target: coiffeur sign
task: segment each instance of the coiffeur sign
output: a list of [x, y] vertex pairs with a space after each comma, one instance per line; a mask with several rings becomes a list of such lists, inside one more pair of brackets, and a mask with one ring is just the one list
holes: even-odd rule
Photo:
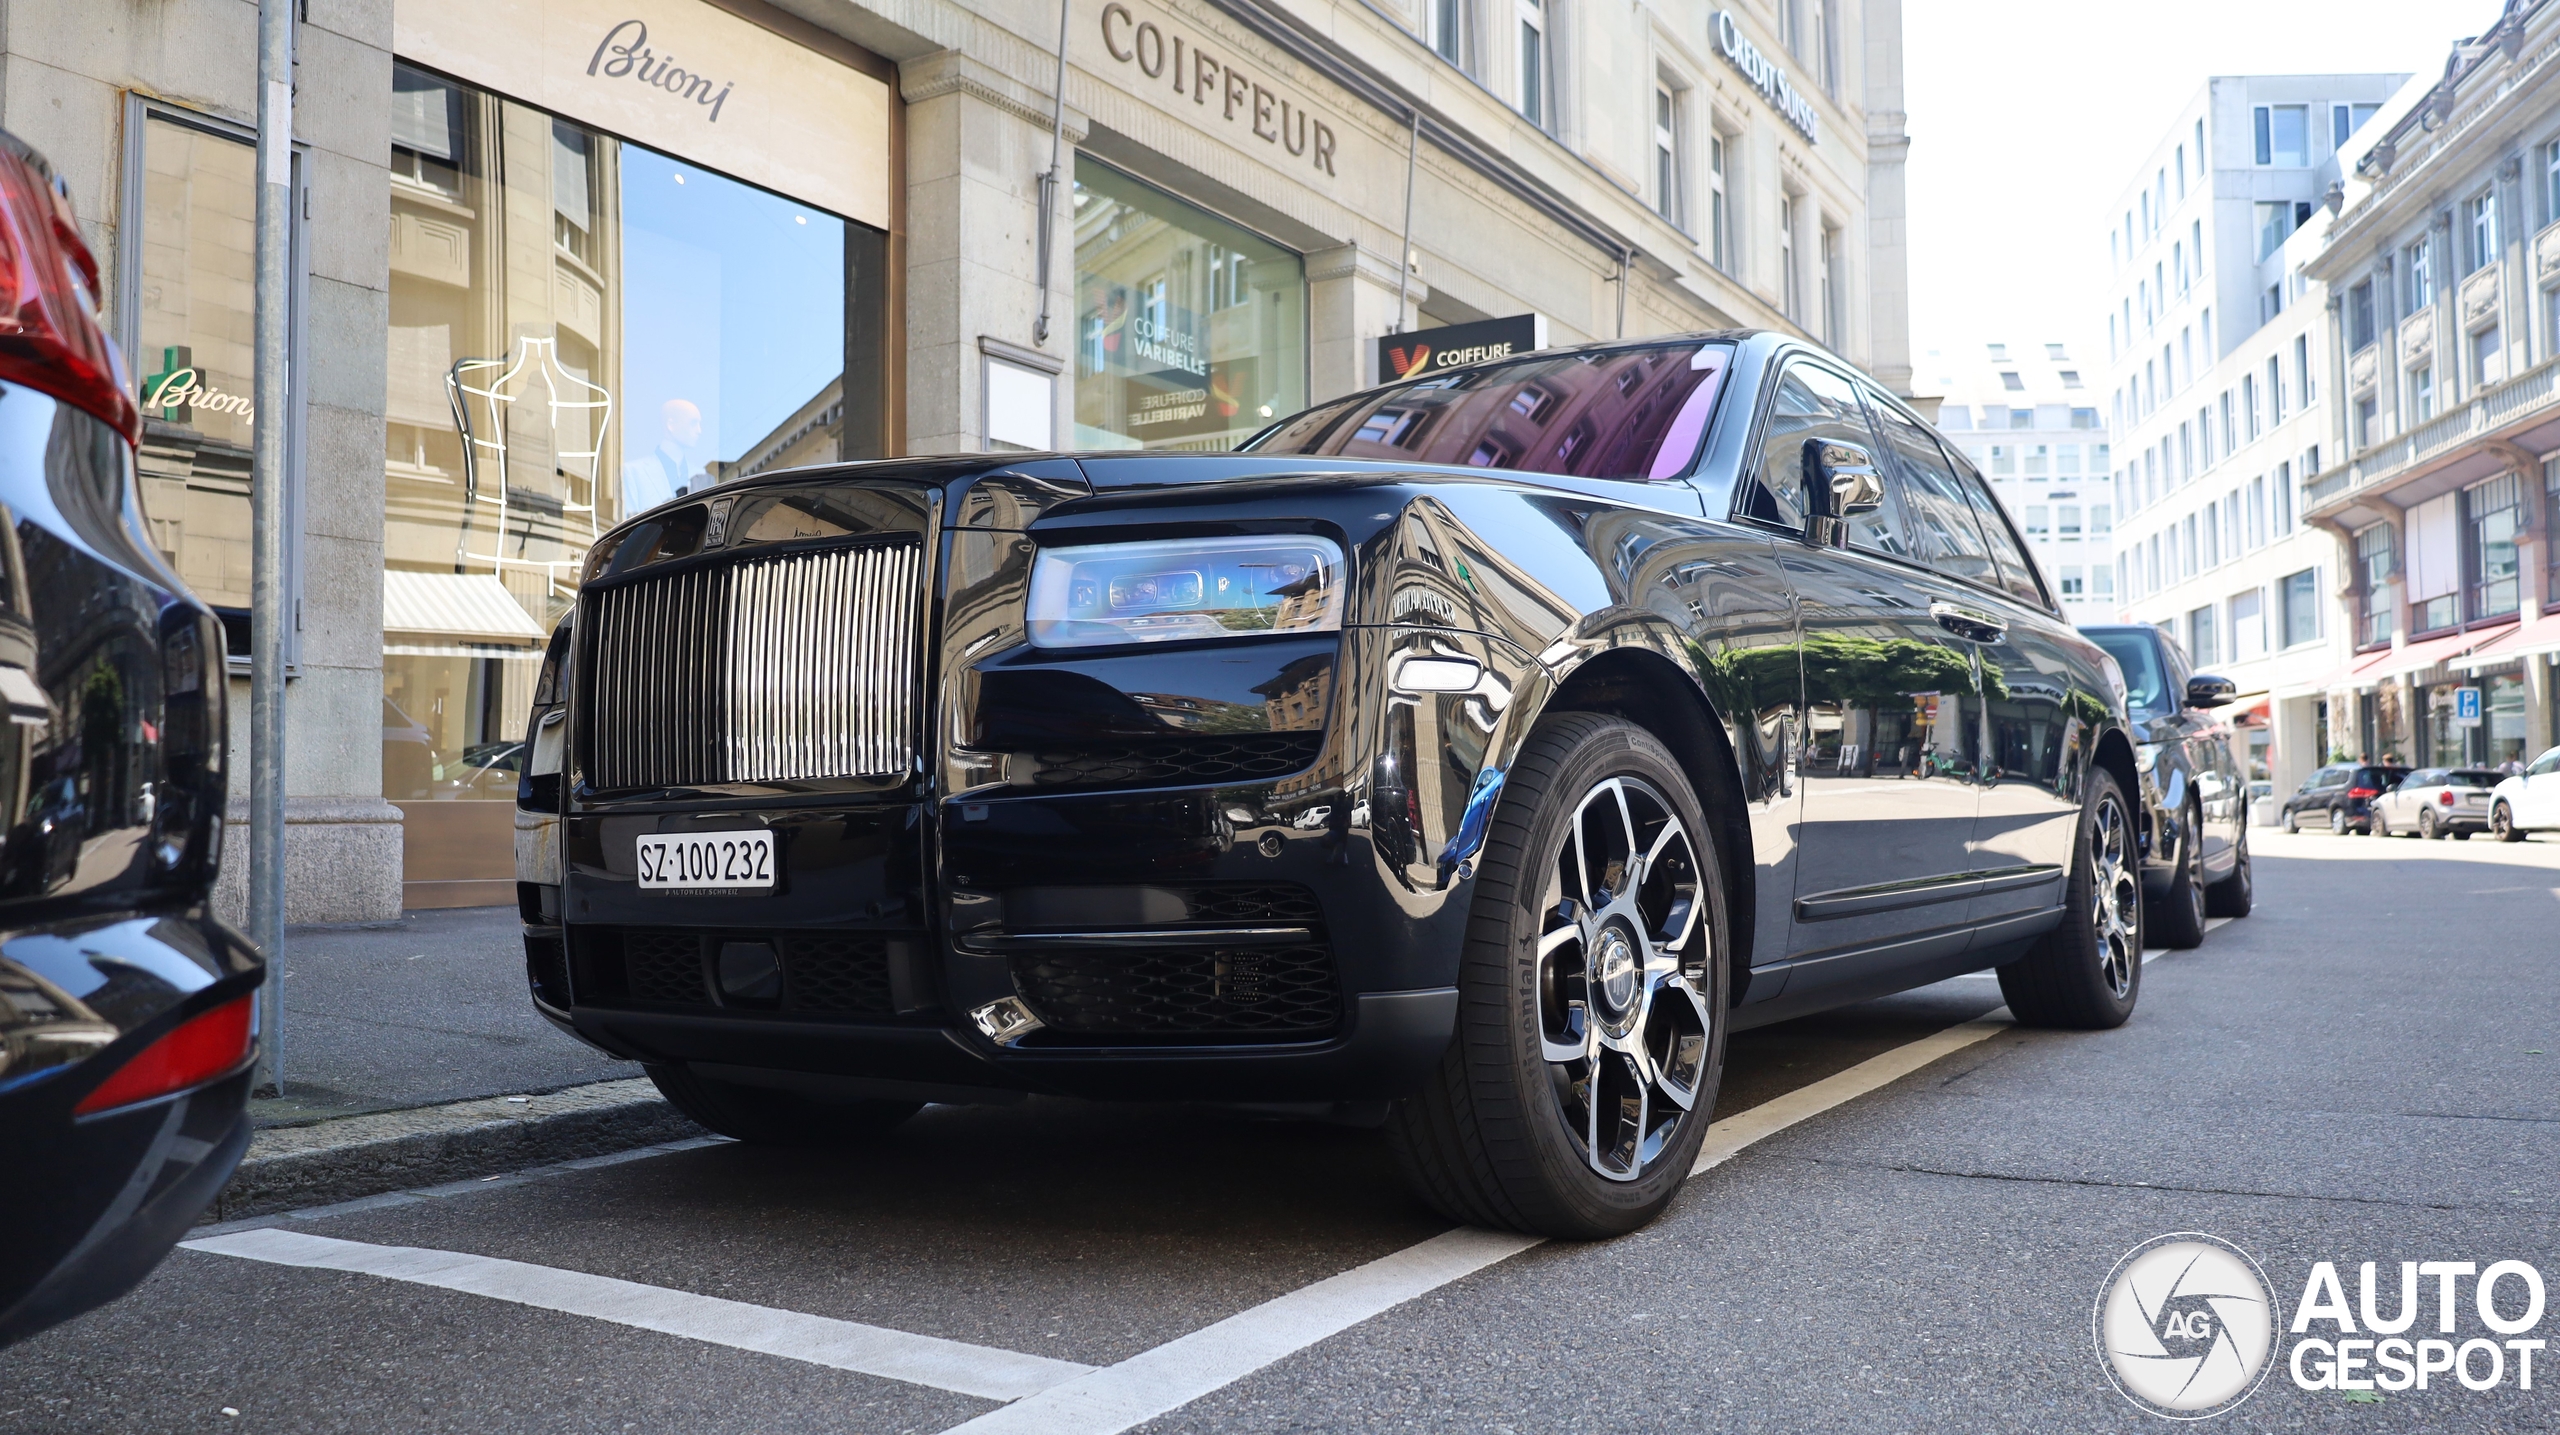
[[1135, 68], [1146, 80], [1167, 82], [1175, 95], [1186, 95], [1228, 124], [1247, 126], [1252, 136], [1330, 176], [1335, 176], [1336, 134], [1326, 123], [1311, 118], [1304, 103], [1255, 79], [1186, 35], [1137, 18], [1127, 6], [1116, 1], [1103, 5], [1099, 17], [1103, 46], [1114, 61]]

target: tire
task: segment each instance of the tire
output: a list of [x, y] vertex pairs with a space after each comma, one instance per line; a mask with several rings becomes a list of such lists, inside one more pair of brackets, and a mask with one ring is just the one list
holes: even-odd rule
[[2092, 768], [2067, 885], [2063, 922], [2019, 958], [1995, 969], [2012, 1015], [2024, 1025], [2078, 1029], [2106, 1029], [2125, 1023], [2139, 999], [2143, 909], [2129, 806], [2116, 779], [2103, 769]]
[[869, 1100], [831, 1102], [783, 1091], [710, 1079], [677, 1065], [648, 1065], [644, 1070], [668, 1101], [688, 1117], [713, 1132], [752, 1144], [783, 1146], [830, 1146], [852, 1144], [887, 1131], [920, 1111], [921, 1103]]
[[2519, 843], [2526, 839], [2526, 831], [2516, 826], [2510, 807], [2505, 801], [2494, 803], [2490, 816], [2490, 832], [2502, 842]]
[[2346, 812], [2342, 808], [2332, 807], [2329, 811], [2330, 830], [2333, 836], [2346, 836], [2352, 831]]
[[2252, 866], [2248, 843], [2248, 830], [2245, 822], [2239, 831], [2235, 866], [2230, 874], [2206, 888], [2206, 909], [2209, 916], [2228, 918], [2246, 918], [2253, 909], [2254, 890]]
[[2151, 918], [2149, 939], [2172, 949], [2187, 950], [2201, 946], [2205, 936], [2205, 887], [2202, 864], [2202, 817], [2199, 805], [2191, 804], [2181, 823], [2184, 832], [2173, 879]]
[[[1712, 1112], [1724, 1057], [1730, 945], [1722, 867], [1701, 807], [1675, 758], [1649, 732], [1614, 717], [1570, 712], [1539, 725], [1515, 760], [1479, 857], [1459, 973], [1460, 1009], [1454, 1037], [1425, 1089], [1393, 1107], [1386, 1132], [1414, 1192], [1449, 1219], [1568, 1239], [1608, 1238], [1644, 1226], [1668, 1204], [1689, 1172]], [[1626, 854], [1641, 845], [1650, 858], [1628, 883]], [[1602, 1123], [1632, 1099], [1637, 1120]], [[1590, 868], [1592, 892], [1573, 893]], [[1611, 897], [1608, 880], [1631, 889]]]
[[2445, 835], [2436, 822], [2432, 811], [2422, 810], [2419, 817], [2415, 836], [2422, 841], [2439, 841]]
[[2394, 835], [2388, 824], [2386, 815], [2377, 807], [2372, 811], [2367, 824], [2368, 835], [2383, 838], [2387, 838]]
[[2284, 831], [2289, 834], [2299, 834], [2300, 828], [2297, 813], [2289, 807], [2284, 810], [2281, 824]]

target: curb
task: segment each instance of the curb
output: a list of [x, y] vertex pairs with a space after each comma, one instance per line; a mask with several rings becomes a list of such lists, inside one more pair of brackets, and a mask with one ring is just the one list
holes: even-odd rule
[[602, 1155], [703, 1135], [702, 1129], [668, 1104], [647, 1078], [603, 1082], [525, 1098], [490, 1098], [257, 1131], [246, 1156], [204, 1220], [228, 1221]]

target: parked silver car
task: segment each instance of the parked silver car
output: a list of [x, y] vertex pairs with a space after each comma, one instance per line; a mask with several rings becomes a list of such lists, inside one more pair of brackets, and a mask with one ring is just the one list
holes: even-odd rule
[[2434, 840], [2448, 835], [2459, 841], [2489, 828], [2491, 792], [2506, 776], [2493, 768], [2427, 768], [2416, 770], [2371, 802], [2373, 832], [2379, 836], [2403, 836]]

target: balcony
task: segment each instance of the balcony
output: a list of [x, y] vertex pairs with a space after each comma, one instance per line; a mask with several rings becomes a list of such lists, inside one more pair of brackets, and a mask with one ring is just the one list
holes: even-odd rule
[[[2491, 461], [2478, 471], [2453, 474], [2457, 481], [2469, 482], [2515, 466], [2509, 444], [2538, 455], [2560, 445], [2560, 360], [2547, 360], [2535, 368], [2475, 395], [2471, 400], [2306, 481], [2301, 486], [2301, 511], [2307, 520], [2335, 519], [2350, 512], [2366, 497], [2427, 475], [2451, 472], [2465, 455], [2476, 452]], [[2394, 496], [2393, 508], [2405, 508], [2413, 500]]]

